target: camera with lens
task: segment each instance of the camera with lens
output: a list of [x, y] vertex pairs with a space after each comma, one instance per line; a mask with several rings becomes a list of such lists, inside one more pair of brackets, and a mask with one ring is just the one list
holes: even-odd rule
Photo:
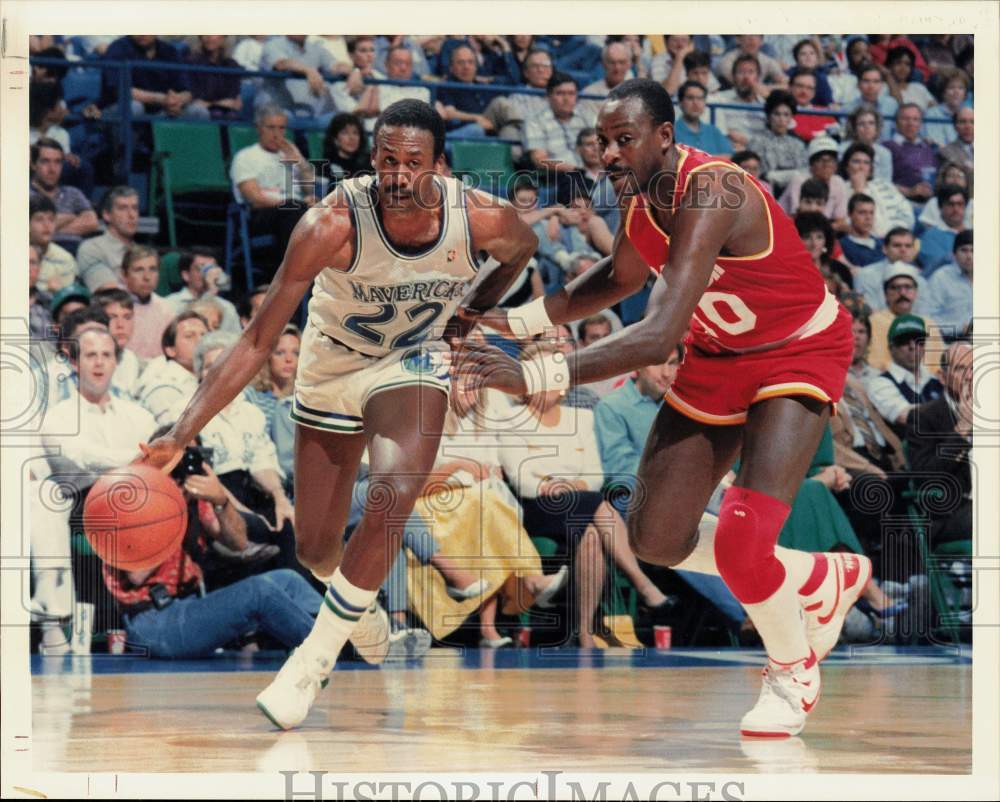
[[175, 466], [170, 475], [175, 481], [182, 482], [190, 475], [206, 475], [205, 464], [212, 465], [213, 448], [195, 445], [186, 447], [179, 463]]

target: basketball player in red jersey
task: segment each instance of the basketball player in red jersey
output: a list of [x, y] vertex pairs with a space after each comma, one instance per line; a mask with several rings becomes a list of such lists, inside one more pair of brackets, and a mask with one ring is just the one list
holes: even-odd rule
[[[648, 438], [638, 477], [645, 490], [629, 515], [630, 542], [637, 555], [648, 562], [720, 575], [746, 608], [761, 635], [769, 657], [759, 701], [740, 722], [743, 735], [781, 737], [799, 733], [820, 692], [819, 662], [835, 644], [847, 612], [871, 575], [871, 561], [855, 555], [809, 554], [776, 547], [777, 539], [834, 405], [841, 395], [852, 352], [850, 315], [827, 291], [791, 221], [758, 182], [730, 162], [674, 143], [673, 107], [667, 92], [654, 81], [632, 80], [615, 87], [602, 107], [596, 127], [603, 160], [624, 211], [611, 256], [558, 292], [513, 311], [492, 313], [483, 321], [511, 334], [538, 333], [548, 326], [589, 316], [638, 291], [652, 271], [657, 277], [643, 321], [559, 359], [550, 356], [519, 364], [488, 346], [466, 344], [454, 371], [466, 379], [516, 394], [591, 382], [666, 360], [679, 341], [687, 343], [686, 357]], [[701, 523], [711, 493], [739, 456], [742, 464], [734, 486], [726, 493], [715, 527]]]

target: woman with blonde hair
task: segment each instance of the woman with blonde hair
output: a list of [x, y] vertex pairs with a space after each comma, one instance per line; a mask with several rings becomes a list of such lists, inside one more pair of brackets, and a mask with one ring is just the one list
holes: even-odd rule
[[270, 357], [251, 384], [245, 390], [246, 397], [265, 414], [267, 425], [267, 432], [276, 445], [279, 463], [285, 475], [285, 490], [290, 499], [293, 495], [294, 443], [294, 424], [289, 415], [292, 400], [301, 340], [301, 331], [295, 326], [290, 324], [285, 327]]
[[[495, 423], [504, 417], [503, 408], [491, 408], [482, 392], [455, 381], [452, 388], [437, 460], [403, 535], [409, 564], [407, 583], [411, 608], [438, 640], [446, 637], [478, 610], [481, 648], [505, 648], [513, 645], [513, 640], [496, 629], [497, 613], [516, 614], [533, 606], [548, 607], [567, 581], [567, 569], [544, 576], [539, 553], [520, 524], [521, 508], [502, 479]], [[411, 548], [407, 536], [420, 538], [419, 548]]]

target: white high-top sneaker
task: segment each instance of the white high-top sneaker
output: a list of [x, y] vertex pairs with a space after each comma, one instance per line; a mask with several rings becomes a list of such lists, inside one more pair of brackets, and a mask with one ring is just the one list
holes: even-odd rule
[[756, 704], [743, 718], [740, 725], [741, 735], [752, 737], [764, 737], [781, 738], [797, 735], [802, 731], [808, 714], [815, 706], [819, 698], [821, 687], [819, 663], [813, 651], [808, 658], [786, 666], [770, 659], [762, 673], [763, 683], [760, 695]]
[[257, 696], [256, 703], [261, 712], [273, 723], [280, 728], [286, 730], [295, 728], [306, 718], [319, 690], [328, 684], [328, 673], [334, 665], [334, 660], [309, 660], [300, 647], [292, 652], [271, 684]]
[[834, 572], [834, 583], [825, 582], [823, 596], [804, 605], [803, 610], [806, 621], [808, 642], [818, 659], [822, 661], [837, 644], [847, 613], [857, 601], [872, 575], [872, 564], [869, 558], [851, 553], [827, 553], [829, 570]]

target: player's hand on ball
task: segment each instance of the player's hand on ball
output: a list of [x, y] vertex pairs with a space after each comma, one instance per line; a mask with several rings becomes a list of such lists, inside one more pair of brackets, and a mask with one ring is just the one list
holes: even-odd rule
[[133, 463], [147, 464], [160, 469], [165, 473], [170, 473], [183, 456], [184, 451], [183, 446], [168, 434], [158, 438], [149, 443], [139, 443], [140, 455]]
[[460, 350], [452, 356], [450, 372], [453, 378], [461, 384], [469, 384], [475, 389], [486, 387], [493, 388], [512, 395], [523, 395], [528, 391], [520, 363], [498, 348], [486, 343], [474, 343], [467, 340], [462, 343]]

